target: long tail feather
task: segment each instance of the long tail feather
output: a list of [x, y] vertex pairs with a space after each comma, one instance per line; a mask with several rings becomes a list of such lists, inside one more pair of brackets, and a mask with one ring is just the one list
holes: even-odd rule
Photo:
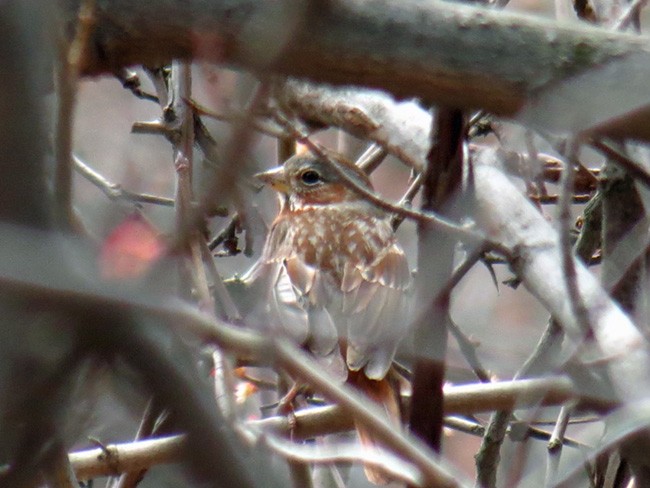
[[[379, 381], [368, 379], [363, 372], [352, 372], [351, 370], [347, 381], [361, 391], [381, 408], [390, 422], [394, 424], [397, 429], [401, 429], [401, 420], [399, 394], [399, 390], [398, 385], [387, 377]], [[381, 447], [381, 442], [375, 437], [373, 432], [355, 421], [355, 426], [361, 445], [365, 448], [372, 451], [376, 450]], [[370, 482], [377, 485], [385, 485], [392, 480], [380, 470], [373, 466], [365, 465], [364, 468], [365, 475]]]

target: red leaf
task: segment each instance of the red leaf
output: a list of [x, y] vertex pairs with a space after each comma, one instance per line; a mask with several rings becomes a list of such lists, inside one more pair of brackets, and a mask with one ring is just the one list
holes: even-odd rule
[[99, 265], [102, 278], [110, 280], [119, 280], [136, 279], [144, 275], [150, 268], [166, 251], [166, 245], [155, 227], [138, 212], [130, 215], [112, 231], [103, 243], [100, 255]]

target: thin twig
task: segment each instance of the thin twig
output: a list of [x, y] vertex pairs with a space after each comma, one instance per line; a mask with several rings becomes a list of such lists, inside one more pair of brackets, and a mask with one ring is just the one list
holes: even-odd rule
[[404, 194], [399, 201], [398, 204], [404, 206], [410, 207], [413, 200], [419, 191], [422, 185], [422, 174], [418, 174], [412, 181]]
[[[160, 419], [162, 408], [157, 403], [154, 398], [151, 398], [146, 407], [136, 434], [134, 441], [140, 441], [151, 437], [155, 431], [157, 420]], [[134, 488], [143, 478], [147, 470], [138, 469], [140, 470], [129, 471], [124, 473], [116, 480], [109, 479], [106, 486], [113, 488]]]
[[561, 409], [553, 431], [548, 443], [547, 450], [548, 450], [546, 480], [545, 486], [551, 486], [553, 478], [557, 475], [563, 445], [564, 445], [566, 430], [569, 424], [573, 407], [565, 405]]
[[644, 8], [648, 1], [649, 0], [632, 0], [628, 5], [626, 11], [612, 24], [612, 29], [617, 30], [623, 30], [628, 27], [630, 23], [634, 18], [634, 16], [639, 14], [642, 8]]
[[[447, 416], [445, 419], [445, 427], [482, 438], [485, 434], [485, 425], [467, 418], [455, 416]], [[533, 439], [547, 441], [551, 439], [553, 433], [534, 427], [528, 426], [524, 436]], [[575, 439], [564, 437], [562, 439], [563, 445], [578, 449], [584, 449], [589, 446]], [[590, 422], [596, 422], [600, 419], [595, 419]], [[507, 434], [511, 431], [509, 427], [506, 432]]]
[[238, 214], [234, 214], [228, 223], [208, 244], [208, 249], [213, 252], [218, 246], [227, 241], [231, 240], [236, 237], [236, 232], [238, 227], [240, 223]]
[[136, 193], [126, 190], [119, 184], [111, 182], [102, 175], [83, 162], [79, 157], [73, 155], [74, 170], [99, 189], [111, 200], [123, 200], [138, 203], [143, 203], [159, 205], [170, 207], [174, 207], [174, 199], [148, 194]]
[[[560, 199], [560, 195], [554, 194], [556, 195], [529, 195], [530, 199], [541, 204], [555, 204], [559, 203]], [[572, 204], [586, 204], [591, 200], [592, 196], [587, 194], [585, 195], [572, 195], [571, 200]]]
[[479, 380], [484, 383], [489, 383], [491, 380], [490, 376], [487, 370], [480, 361], [476, 353], [476, 346], [463, 332], [453, 320], [449, 320], [448, 327], [450, 332], [454, 337], [459, 346], [461, 352]]
[[237, 124], [246, 123], [254, 130], [263, 134], [282, 140], [290, 139], [286, 131], [269, 119], [260, 120], [257, 116], [251, 117], [252, 114], [232, 111], [222, 113], [218, 113], [211, 110], [192, 99], [185, 100], [196, 114], [208, 117], [219, 121]]
[[576, 140], [570, 143], [567, 152], [567, 164], [561, 178], [558, 223], [559, 228], [560, 248], [562, 259], [562, 265], [565, 278], [565, 283], [567, 294], [576, 322], [584, 334], [589, 334], [591, 330], [589, 315], [578, 288], [574, 257], [573, 246], [571, 241], [570, 232], [573, 227], [571, 212], [571, 197], [573, 188], [574, 166], [578, 153], [580, 142]]
[[643, 183], [646, 187], [650, 187], [650, 174], [647, 169], [643, 167], [638, 163], [616, 150], [609, 145], [597, 139], [591, 139], [589, 142], [590, 145], [599, 151], [623, 169], [633, 178]]
[[[357, 462], [378, 468], [397, 481], [402, 481], [413, 483], [417, 486], [424, 486], [424, 482], [419, 472], [406, 460], [386, 451], [361, 449], [357, 444], [346, 444], [340, 442], [333, 446], [313, 444], [296, 444], [274, 436], [264, 436], [261, 443], [274, 452], [281, 455], [294, 464], [298, 463], [304, 466], [310, 464], [331, 464], [343, 462]], [[308, 488], [308, 485], [296, 485], [296, 488]], [[302, 482], [311, 482], [309, 478]]]
[[170, 104], [163, 108], [165, 121], [169, 120], [169, 126], [177, 132], [177, 137], [173, 139], [174, 147], [174, 163], [176, 171], [176, 230], [177, 234], [184, 232], [187, 226], [187, 221], [192, 210], [191, 205], [193, 198], [192, 185], [193, 167], [194, 126], [192, 112], [183, 100], [191, 95], [191, 68], [189, 63], [173, 62], [172, 67], [172, 73], [170, 79], [169, 90]]
[[168, 138], [172, 137], [175, 133], [175, 129], [171, 127], [166, 123], [162, 121], [158, 120], [152, 121], [137, 121], [132, 124], [131, 131], [134, 135], [135, 134], [162, 135]]
[[370, 174], [376, 170], [386, 157], [388, 155], [388, 151], [381, 145], [377, 143], [371, 143], [368, 147], [359, 157], [356, 162], [356, 164], [360, 169], [368, 174]]
[[159, 98], [156, 96], [143, 91], [141, 88], [141, 83], [139, 77], [136, 72], [126, 68], [121, 68], [115, 75], [117, 79], [121, 82], [123, 87], [131, 92], [135, 96], [140, 99], [151, 101], [159, 104]]
[[237, 322], [241, 321], [242, 316], [228, 291], [211, 255], [206, 242], [201, 238], [199, 243], [203, 261], [207, 267], [207, 271], [212, 281], [212, 286], [215, 297], [215, 301], [219, 304], [223, 317], [230, 322]]
[[[399, 199], [398, 205], [404, 207], [410, 207], [414, 198], [420, 190], [422, 185], [422, 174], [418, 174], [412, 181], [404, 194], [400, 200]], [[402, 223], [405, 217], [398, 215], [394, 215], [392, 221], [392, 226], [395, 231]]]

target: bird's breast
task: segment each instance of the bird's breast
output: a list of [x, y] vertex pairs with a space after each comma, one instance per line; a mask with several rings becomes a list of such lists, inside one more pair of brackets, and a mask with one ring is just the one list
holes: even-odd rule
[[359, 210], [347, 205], [305, 208], [290, 215], [292, 224], [291, 238], [293, 250], [305, 263], [331, 275], [340, 282], [346, 264], [365, 266], [370, 265], [394, 240], [392, 229], [386, 220], [363, 210]]

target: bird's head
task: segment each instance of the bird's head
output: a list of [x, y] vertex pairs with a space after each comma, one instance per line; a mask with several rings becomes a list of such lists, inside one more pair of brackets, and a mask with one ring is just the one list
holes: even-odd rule
[[[359, 200], [359, 196], [351, 189], [328, 163], [309, 154], [293, 156], [282, 165], [255, 176], [286, 197], [293, 208], [298, 208], [306, 206], [321, 205]], [[359, 185], [372, 190], [372, 186], [366, 174], [353, 164], [341, 159], [337, 159], [338, 164], [348, 177]]]

